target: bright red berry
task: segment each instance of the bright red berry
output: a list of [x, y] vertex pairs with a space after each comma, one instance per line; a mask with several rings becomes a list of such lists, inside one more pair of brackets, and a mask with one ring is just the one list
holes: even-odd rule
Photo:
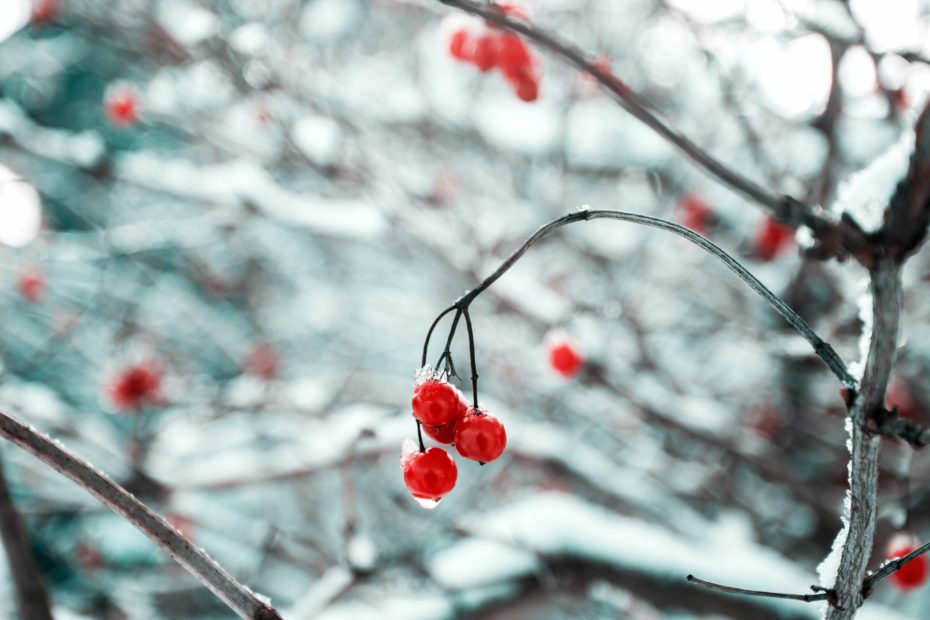
[[503, 452], [506, 446], [506, 433], [503, 425], [498, 418], [481, 410], [470, 409], [464, 418], [458, 421], [455, 431], [455, 446], [460, 455], [483, 464], [496, 460]]
[[508, 77], [517, 75], [528, 71], [533, 66], [533, 59], [529, 49], [524, 40], [514, 33], [505, 33], [500, 38], [498, 48], [498, 63], [503, 73]]
[[132, 126], [138, 122], [140, 105], [138, 95], [133, 87], [126, 85], [117, 85], [109, 89], [106, 94], [104, 104], [107, 119], [112, 125], [122, 128]]
[[533, 76], [524, 76], [516, 85], [515, 92], [518, 98], [525, 102], [532, 102], [537, 100], [539, 92], [539, 83]]
[[[925, 554], [917, 557], [902, 566], [895, 572], [890, 575], [891, 580], [901, 591], [909, 591], [924, 584], [930, 574], [930, 562]], [[903, 557], [914, 551], [917, 547], [912, 536], [905, 534], [898, 534], [892, 538], [886, 549], [886, 559], [891, 560]]]
[[770, 261], [783, 252], [791, 243], [794, 238], [794, 234], [793, 230], [779, 223], [771, 217], [766, 217], [756, 236], [755, 245], [756, 253], [760, 260], [767, 262]]
[[470, 60], [482, 71], [487, 72], [498, 64], [500, 39], [499, 35], [493, 32], [488, 32], [481, 35], [476, 39]]
[[552, 340], [549, 350], [549, 360], [551, 365], [554, 370], [566, 378], [572, 378], [578, 373], [584, 363], [584, 359], [577, 350], [572, 342], [562, 336]]
[[423, 432], [438, 443], [448, 445], [454, 443], [455, 431], [458, 419], [443, 425], [422, 425]]
[[463, 26], [453, 31], [449, 39], [449, 46], [450, 54], [455, 58], [460, 60], [467, 61], [471, 59], [470, 38], [468, 30]]
[[160, 372], [154, 364], [149, 363], [127, 367], [117, 374], [109, 390], [110, 397], [115, 407], [123, 411], [131, 411], [140, 409], [147, 405], [160, 403], [162, 401]]
[[35, 303], [39, 301], [46, 287], [44, 275], [42, 271], [39, 267], [33, 265], [23, 268], [19, 274], [17, 281], [17, 288], [23, 299], [31, 303]]
[[713, 211], [707, 203], [699, 197], [690, 193], [682, 197], [681, 203], [682, 215], [681, 224], [701, 234], [705, 233], [713, 217]]
[[457, 468], [453, 459], [444, 449], [436, 447], [432, 447], [424, 451], [414, 451], [404, 454], [401, 459], [401, 465], [405, 484], [413, 497], [422, 500], [437, 502], [454, 488], [457, 478]]
[[412, 403], [413, 415], [425, 425], [434, 426], [446, 424], [461, 417], [461, 404], [460, 392], [453, 386], [446, 382], [435, 379], [431, 379], [424, 382], [415, 388]]
[[276, 377], [280, 366], [280, 357], [277, 351], [270, 343], [265, 342], [261, 342], [254, 345], [247, 357], [245, 365], [248, 372], [257, 377], [264, 380], [270, 380]]

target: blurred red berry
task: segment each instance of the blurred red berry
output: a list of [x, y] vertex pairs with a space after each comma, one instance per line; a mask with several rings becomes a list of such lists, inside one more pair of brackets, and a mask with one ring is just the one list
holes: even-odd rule
[[449, 50], [451, 55], [455, 58], [464, 61], [470, 60], [471, 51], [469, 43], [470, 36], [468, 30], [464, 27], [460, 27], [451, 34], [449, 41]]
[[245, 365], [248, 372], [253, 375], [259, 378], [267, 381], [276, 377], [278, 373], [280, 365], [280, 357], [277, 351], [270, 343], [265, 342], [261, 342], [254, 345], [248, 354]]
[[105, 95], [104, 105], [106, 117], [110, 123], [116, 127], [124, 128], [137, 124], [139, 117], [140, 105], [138, 95], [135, 89], [127, 85], [118, 85], [110, 88]]
[[695, 194], [689, 193], [682, 197], [681, 202], [682, 217], [681, 221], [682, 225], [701, 234], [705, 234], [714, 215], [713, 211], [707, 203]]
[[471, 61], [483, 72], [489, 71], [497, 65], [499, 58], [499, 51], [500, 37], [495, 33], [489, 32], [479, 36], [475, 42], [471, 57]]
[[919, 412], [919, 406], [915, 401], [906, 383], [898, 377], [894, 377], [891, 382], [886, 395], [885, 403], [885, 407], [890, 410], [897, 407], [898, 415], [905, 418], [915, 419], [920, 417]]
[[133, 411], [141, 409], [147, 405], [157, 404], [162, 401], [161, 388], [161, 375], [153, 363], [131, 366], [120, 371], [114, 379], [109, 389], [110, 398], [115, 407], [122, 411]]
[[533, 59], [527, 45], [523, 39], [513, 33], [505, 33], [500, 37], [498, 49], [498, 62], [501, 69], [505, 76], [513, 76], [520, 75], [528, 70], [533, 65]]
[[563, 337], [555, 338], [550, 344], [549, 351], [549, 360], [552, 367], [556, 372], [567, 378], [572, 378], [578, 373], [584, 363], [584, 359], [577, 350], [572, 342]]
[[461, 405], [460, 392], [453, 386], [446, 382], [435, 379], [429, 379], [415, 388], [412, 401], [413, 415], [425, 425], [435, 426], [446, 424], [460, 417]]
[[34, 0], [33, 9], [31, 19], [32, 23], [39, 26], [47, 25], [55, 20], [60, 12], [61, 6], [61, 0]]
[[20, 272], [17, 281], [17, 289], [24, 300], [31, 303], [35, 303], [39, 301], [45, 290], [46, 286], [44, 275], [41, 269], [37, 266], [32, 265], [23, 268]]
[[790, 245], [794, 238], [794, 231], [791, 229], [779, 223], [771, 217], [766, 217], [756, 236], [755, 245], [756, 254], [760, 260], [767, 262], [772, 260], [784, 251]]
[[443, 448], [433, 447], [423, 451], [415, 451], [402, 456], [401, 463], [405, 485], [413, 497], [424, 500], [438, 501], [453, 489], [457, 479], [457, 468], [451, 456]]
[[464, 418], [458, 421], [455, 431], [455, 447], [461, 456], [484, 464], [495, 460], [502, 454], [506, 446], [506, 433], [503, 425], [498, 418], [483, 411], [477, 411], [471, 408]]
[[[925, 554], [917, 557], [902, 566], [895, 572], [890, 575], [891, 580], [901, 591], [908, 591], [923, 585], [930, 574], [930, 562]], [[905, 556], [912, 552], [918, 547], [912, 536], [905, 534], [897, 534], [892, 538], [887, 547], [885, 556], [887, 560], [894, 560]]]
[[770, 440], [774, 438], [781, 424], [781, 420], [777, 408], [771, 405], [765, 404], [753, 408], [748, 412], [746, 420], [746, 425], [750, 432], [760, 438]]
[[530, 16], [527, 8], [523, 3], [511, 0], [495, 3], [495, 7], [504, 14], [515, 19], [526, 21], [530, 21]]

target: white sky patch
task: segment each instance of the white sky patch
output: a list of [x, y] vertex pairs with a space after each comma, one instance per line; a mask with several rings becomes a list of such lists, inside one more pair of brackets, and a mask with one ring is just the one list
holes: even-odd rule
[[0, 164], [0, 243], [14, 247], [21, 247], [26, 245], [38, 236], [41, 225], [41, 205], [39, 196], [34, 187], [8, 168]]
[[309, 39], [319, 42], [326, 42], [335, 40], [347, 34], [361, 17], [361, 6], [354, 0], [316, 0], [307, 5], [302, 14], [300, 24], [301, 30]]
[[29, 22], [32, 11], [32, 0], [3, 0], [0, 4], [0, 42], [4, 41], [15, 33]]
[[184, 0], [172, 0], [158, 5], [158, 19], [169, 33], [181, 43], [187, 46], [193, 46], [214, 35], [217, 31], [219, 24], [219, 20], [216, 14], [202, 7]]
[[876, 2], [872, 0], [851, 0], [851, 7], [859, 23], [863, 25], [869, 47], [876, 52], [916, 49], [921, 41], [921, 31], [925, 22], [921, 17], [919, 2], [915, 0], [895, 0], [891, 2]]
[[292, 137], [297, 147], [312, 161], [317, 165], [324, 166], [332, 165], [337, 161], [342, 140], [342, 134], [341, 129], [337, 122], [329, 118], [321, 116], [308, 116], [297, 120], [292, 130]]
[[788, 16], [780, 3], [776, 0], [748, 0], [746, 3], [745, 13], [747, 21], [752, 28], [760, 32], [778, 32], [787, 29], [791, 23]]
[[786, 117], [797, 117], [818, 112], [826, 105], [831, 81], [831, 60], [828, 41], [817, 33], [796, 38], [782, 47], [773, 41], [761, 47], [757, 59], [757, 79], [767, 100], [775, 112]]
[[877, 231], [882, 225], [885, 210], [899, 182], [906, 176], [910, 158], [914, 148], [912, 133], [906, 130], [898, 141], [868, 167], [852, 175], [839, 186], [834, 211], [847, 213], [867, 232]]
[[698, 2], [691, 0], [671, 0], [670, 4], [678, 10], [686, 14], [694, 20], [706, 23], [712, 23], [736, 17], [743, 13], [747, 0], [702, 0]]

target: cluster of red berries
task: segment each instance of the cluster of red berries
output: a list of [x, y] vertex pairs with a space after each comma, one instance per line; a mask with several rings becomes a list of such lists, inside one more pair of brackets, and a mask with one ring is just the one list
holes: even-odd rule
[[114, 126], [120, 128], [130, 127], [138, 122], [140, 113], [140, 103], [137, 91], [131, 86], [124, 84], [116, 84], [107, 90], [104, 100], [104, 109], [107, 120]]
[[[486, 22], [464, 20], [458, 16], [450, 16], [444, 28], [448, 33], [448, 45], [450, 54], [458, 60], [475, 65], [480, 71], [485, 72], [498, 67], [504, 77], [513, 88], [518, 98], [526, 102], [532, 102], [538, 98], [540, 77], [538, 61], [524, 40], [514, 33], [506, 31]], [[529, 22], [529, 15], [525, 7], [515, 2], [501, 2], [494, 5], [495, 9], [510, 17]]]
[[[459, 454], [463, 457], [483, 464], [496, 460], [503, 452], [506, 446], [506, 432], [500, 420], [486, 411], [470, 406], [462, 392], [442, 378], [431, 373], [429, 377], [415, 387], [412, 402], [413, 415], [424, 432], [435, 441], [442, 444], [453, 444]], [[401, 458], [401, 465], [405, 484], [413, 497], [424, 507], [431, 508], [454, 488], [457, 478], [457, 467], [451, 455], [441, 447], [423, 448], [422, 443], [419, 449], [414, 448], [405, 451]]]
[[[930, 575], [930, 561], [924, 553], [916, 557], [900, 567], [897, 571], [893, 572], [890, 576], [891, 581], [902, 591], [908, 591], [923, 585]], [[915, 551], [918, 547], [913, 536], [905, 533], [899, 533], [890, 540], [886, 548], [885, 556], [888, 561], [901, 558]]]

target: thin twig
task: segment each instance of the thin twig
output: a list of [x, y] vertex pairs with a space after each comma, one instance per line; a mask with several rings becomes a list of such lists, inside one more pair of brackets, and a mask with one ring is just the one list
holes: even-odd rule
[[930, 551], [930, 541], [922, 545], [910, 553], [900, 558], [885, 563], [879, 570], [867, 576], [863, 583], [862, 590], [863, 594], [867, 594], [876, 584], [900, 569], [906, 564], [917, 557]]
[[803, 594], [781, 593], [747, 589], [723, 585], [701, 579], [689, 574], [687, 578], [688, 581], [704, 587], [729, 593], [761, 597], [795, 600], [806, 602], [811, 602], [831, 599], [832, 591], [814, 586], [811, 587], [816, 592], [812, 594]]
[[29, 536], [21, 516], [13, 502], [7, 479], [0, 460], [0, 533], [10, 568], [10, 572], [14, 583], [19, 617], [25, 620], [53, 620], [50, 604], [41, 572], [29, 544]]
[[275, 609], [233, 578], [226, 570], [118, 484], [86, 462], [73, 455], [60, 444], [0, 410], [0, 435], [39, 459], [92, 494], [109, 508], [132, 524], [201, 582], [237, 614], [247, 620], [282, 620]]
[[720, 260], [743, 281], [758, 294], [802, 336], [811, 344], [816, 355], [822, 359], [846, 388], [856, 390], [856, 381], [832, 346], [822, 340], [800, 316], [760, 281], [736, 259], [714, 243], [697, 233], [685, 227], [660, 218], [620, 211], [606, 210], [588, 210], [584, 209], [559, 218], [541, 227], [529, 238], [489, 276], [476, 287], [457, 300], [453, 307], [468, 307], [471, 302], [505, 273], [535, 244], [558, 228], [575, 222], [606, 218], [635, 223], [668, 231], [686, 239]]
[[819, 246], [811, 250], [811, 254], [823, 258], [834, 256], [842, 258], [851, 253], [861, 261], [869, 258], [860, 254], [868, 242], [861, 230], [849, 221], [836, 221], [821, 209], [810, 206], [793, 197], [774, 193], [729, 167], [711, 155], [659, 116], [643, 98], [607, 68], [599, 66], [595, 58], [555, 34], [523, 21], [510, 17], [493, 6], [468, 0], [437, 0], [441, 3], [481, 17], [497, 26], [521, 34], [592, 76], [627, 111], [681, 151], [684, 155], [727, 187], [762, 206], [783, 223], [794, 228], [802, 224], [810, 228]]

